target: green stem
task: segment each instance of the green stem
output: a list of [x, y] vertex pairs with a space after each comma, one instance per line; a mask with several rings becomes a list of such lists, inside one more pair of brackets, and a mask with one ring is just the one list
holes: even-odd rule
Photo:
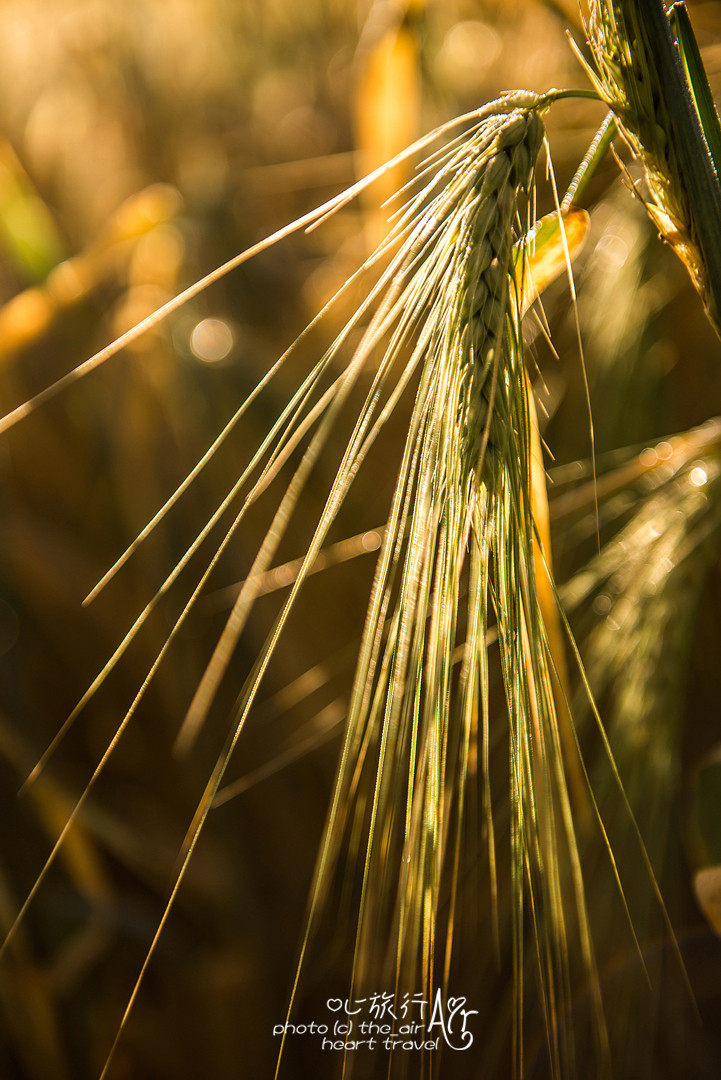
[[565, 214], [570, 208], [571, 204], [581, 205], [581, 198], [597, 167], [607, 152], [617, 130], [613, 113], [609, 112], [594, 138], [583, 160], [578, 168], [564, 197], [561, 204], [561, 211]]
[[579, 99], [592, 100], [600, 103], [602, 99], [596, 90], [589, 88], [554, 88], [547, 91], [541, 98], [539, 104], [539, 109], [544, 110], [559, 100], [570, 99]]

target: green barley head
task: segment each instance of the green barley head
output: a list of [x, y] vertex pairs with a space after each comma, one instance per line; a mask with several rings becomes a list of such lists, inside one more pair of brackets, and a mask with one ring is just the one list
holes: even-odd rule
[[[500, 919], [509, 929], [515, 984], [515, 1067], [522, 1070], [523, 983], [530, 960], [524, 952], [526, 903], [534, 931], [540, 1006], [548, 1031], [553, 1072], [570, 1071], [571, 1051], [556, 1023], [569, 995], [569, 935], [579, 935], [586, 976], [593, 968], [553, 686], [553, 665], [537, 591], [531, 506], [529, 404], [520, 327], [524, 248], [519, 243], [532, 224], [534, 176], [543, 136], [539, 97], [525, 93], [507, 96], [483, 110], [480, 120], [445, 153], [433, 178], [407, 204], [394, 228], [402, 249], [387, 283], [387, 316], [394, 329], [379, 369], [379, 383], [402, 363], [402, 384], [415, 376], [415, 401], [374, 583], [351, 699], [346, 735], [315, 881], [301, 967], [314, 930], [342, 878], [357, 901], [346, 990], [362, 994], [380, 986], [431, 997], [439, 986], [453, 992], [454, 934], [463, 933], [459, 896], [470, 839], [484, 837], [486, 877], [472, 917], [503, 902]], [[501, 746], [507, 755], [506, 780], [499, 791], [491, 791], [491, 761]], [[511, 807], [510, 822], [502, 829], [507, 850], [499, 856], [495, 828], [499, 805]], [[499, 881], [499, 859], [507, 869], [508, 881]]]

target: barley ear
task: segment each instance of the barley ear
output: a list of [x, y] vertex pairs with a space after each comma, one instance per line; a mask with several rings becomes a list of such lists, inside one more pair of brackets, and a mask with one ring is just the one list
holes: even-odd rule
[[[552, 1074], [572, 1076], [572, 1035], [555, 1029], [555, 1019], [569, 1009], [576, 957], [595, 1004], [600, 1043], [603, 1026], [564, 743], [568, 743], [559, 674], [560, 658], [541, 594], [549, 570], [540, 556], [532, 473], [533, 434], [520, 323], [529, 288], [529, 250], [520, 242], [533, 228], [535, 164], [543, 143], [542, 99], [520, 92], [490, 104], [470, 130], [426, 164], [424, 181], [396, 219], [404, 241], [387, 288], [394, 329], [378, 368], [380, 379], [415, 378], [415, 398], [376, 572], [349, 707], [345, 738], [310, 899], [310, 912], [295, 983], [296, 990], [318, 927], [333, 901], [334, 885], [345, 877], [347, 894], [358, 896], [349, 925], [348, 995], [369, 993], [383, 984], [431, 998], [438, 986], [452, 987], [465, 948], [496, 920], [513, 976], [515, 1072], [523, 1075], [523, 1027], [530, 1011], [548, 1028]], [[470, 919], [467, 878], [478, 875]], [[486, 855], [467, 862], [469, 841]], [[540, 993], [523, 990], [533, 973]], [[358, 452], [349, 447], [348, 470]], [[369, 426], [372, 400], [362, 422]], [[538, 267], [541, 279], [554, 268]]]
[[614, 113], [619, 128], [634, 154], [642, 161], [648, 188], [647, 211], [663, 236], [685, 264], [714, 327], [721, 335], [721, 188], [688, 75], [662, 0], [593, 0], [587, 31], [597, 74], [591, 76], [597, 89]]

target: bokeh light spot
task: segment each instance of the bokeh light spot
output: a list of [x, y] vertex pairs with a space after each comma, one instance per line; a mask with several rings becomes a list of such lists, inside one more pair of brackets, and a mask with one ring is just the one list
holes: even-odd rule
[[193, 353], [199, 360], [208, 363], [214, 363], [224, 360], [229, 355], [234, 343], [234, 337], [232, 331], [227, 323], [221, 320], [213, 318], [206, 318], [199, 322], [194, 328], [190, 336], [190, 346]]

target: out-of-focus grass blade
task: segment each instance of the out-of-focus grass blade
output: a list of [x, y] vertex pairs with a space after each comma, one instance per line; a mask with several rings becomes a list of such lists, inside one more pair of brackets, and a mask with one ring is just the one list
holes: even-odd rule
[[[51, 330], [58, 316], [79, 303], [105, 282], [121, 275], [137, 241], [153, 229], [173, 219], [180, 210], [180, 194], [168, 184], [154, 184], [127, 199], [116, 211], [97, 240], [83, 251], [54, 266], [43, 283], [23, 290], [0, 308], [0, 369], [20, 351], [36, 343]], [[0, 189], [2, 185], [2, 163], [0, 159]]]
[[[357, 60], [358, 72], [355, 99], [356, 140], [361, 166], [361, 176], [392, 158], [417, 138], [420, 119], [421, 85], [418, 35], [412, 17], [414, 10], [420, 14], [426, 0], [408, 0], [398, 6], [395, 15], [378, 33], [371, 31], [372, 40], [365, 41], [368, 34], [364, 33]], [[389, 233], [388, 215], [383, 206], [409, 181], [410, 163], [402, 160], [365, 194], [369, 246], [371, 250]], [[379, 21], [375, 7], [368, 23], [372, 28]]]
[[691, 863], [696, 867], [693, 882], [696, 898], [706, 918], [717, 934], [721, 934], [721, 746], [717, 748], [700, 766], [693, 781], [687, 824], [687, 841]]
[[683, 66], [685, 70], [702, 129], [718, 175], [721, 162], [721, 126], [710, 88], [706, 72], [685, 3], [677, 2], [672, 6], [669, 16], [677, 41]]
[[721, 865], [721, 747], [717, 747], [715, 751], [702, 763], [695, 776], [691, 806], [692, 858], [696, 865]]
[[694, 891], [699, 904], [712, 928], [721, 936], [721, 866], [704, 867], [696, 872], [694, 879]]
[[0, 248], [24, 281], [34, 282], [41, 281], [63, 259], [65, 246], [61, 234], [49, 209], [36, 190], [9, 142], [1, 138], [0, 143]]

